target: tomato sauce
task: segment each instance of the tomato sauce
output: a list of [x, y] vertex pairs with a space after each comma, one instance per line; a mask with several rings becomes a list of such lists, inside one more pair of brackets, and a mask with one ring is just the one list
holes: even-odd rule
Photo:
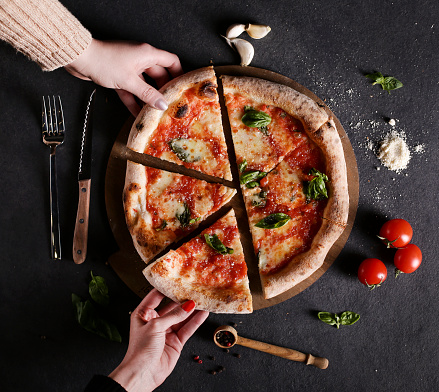
[[[219, 288], [228, 288], [233, 286], [247, 275], [247, 268], [242, 254], [238, 257], [233, 254], [222, 255], [207, 245], [204, 238], [204, 233], [214, 233], [221, 229], [222, 233], [219, 237], [224, 245], [230, 247], [239, 234], [237, 226], [228, 226], [219, 221], [206, 231], [204, 231], [200, 237], [195, 238], [178, 250], [184, 253], [184, 262], [182, 268], [182, 273], [188, 276], [192, 276], [198, 284]], [[201, 260], [198, 254], [203, 251], [203, 256]]]

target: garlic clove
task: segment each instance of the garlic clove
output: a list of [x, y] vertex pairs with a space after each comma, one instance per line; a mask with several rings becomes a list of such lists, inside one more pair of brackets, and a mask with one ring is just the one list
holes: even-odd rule
[[236, 38], [245, 31], [245, 25], [243, 24], [234, 24], [230, 26], [229, 27], [226, 32], [226, 37], [229, 39]]
[[254, 56], [254, 49], [253, 45], [249, 42], [245, 40], [237, 38], [232, 38], [234, 39], [230, 39], [231, 43], [234, 45], [239, 54], [241, 58], [241, 66], [245, 66], [249, 65], [252, 60]]
[[228, 38], [228, 37], [221, 35], [221, 37], [225, 39], [228, 45], [233, 49], [234, 49], [233, 45], [232, 44], [231, 39]]
[[271, 30], [271, 28], [267, 25], [248, 24], [245, 26], [245, 30], [251, 38], [258, 39], [265, 37]]

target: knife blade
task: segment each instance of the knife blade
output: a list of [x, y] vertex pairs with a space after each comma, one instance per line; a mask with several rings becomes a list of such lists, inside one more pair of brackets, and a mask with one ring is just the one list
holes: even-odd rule
[[77, 214], [76, 218], [73, 242], [73, 259], [76, 264], [80, 264], [85, 261], [87, 250], [89, 219], [90, 194], [91, 188], [91, 174], [92, 152], [92, 145], [93, 113], [94, 101], [96, 89], [91, 94], [87, 104], [82, 136], [80, 155], [80, 159], [78, 175], [79, 193]]

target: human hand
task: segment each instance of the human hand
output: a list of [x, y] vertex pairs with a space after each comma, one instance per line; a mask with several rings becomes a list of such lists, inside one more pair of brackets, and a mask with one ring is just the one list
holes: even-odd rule
[[83, 80], [90, 80], [104, 87], [114, 88], [122, 101], [136, 118], [142, 107], [137, 103], [135, 96], [145, 103], [160, 110], [166, 110], [167, 104], [162, 94], [145, 82], [142, 73], [146, 74], [155, 80], [160, 89], [170, 78], [178, 76], [183, 73], [179, 59], [176, 55], [156, 48], [145, 43], [122, 41], [101, 41], [93, 39], [89, 46], [75, 61], [64, 67], [69, 73]]
[[185, 343], [205, 320], [209, 316], [207, 311], [193, 311], [195, 305], [194, 301], [188, 301], [181, 305], [171, 302], [158, 311], [154, 310], [165, 296], [154, 288], [142, 301], [131, 316], [130, 338], [127, 352], [122, 362], [109, 376], [130, 392], [142, 392], [151, 391], [161, 385], [174, 368]]

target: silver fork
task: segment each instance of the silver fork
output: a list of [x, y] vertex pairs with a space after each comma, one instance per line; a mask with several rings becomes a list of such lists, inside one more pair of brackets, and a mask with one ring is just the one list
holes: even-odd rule
[[51, 228], [51, 255], [52, 259], [61, 260], [61, 254], [60, 227], [59, 218], [58, 193], [57, 186], [56, 161], [55, 153], [57, 147], [63, 143], [65, 131], [64, 118], [60, 96], [43, 97], [42, 102], [42, 134], [43, 142], [50, 147], [50, 206]]

